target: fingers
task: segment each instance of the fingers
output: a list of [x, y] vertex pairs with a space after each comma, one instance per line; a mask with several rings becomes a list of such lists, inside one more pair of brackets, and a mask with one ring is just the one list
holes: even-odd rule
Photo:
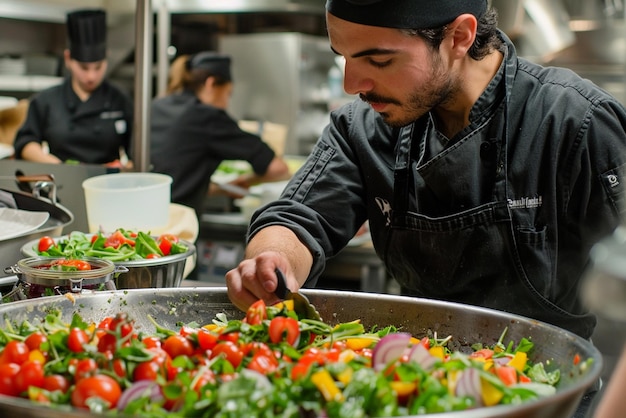
[[228, 290], [228, 295], [232, 303], [240, 309], [245, 311], [252, 304], [262, 298], [269, 305], [274, 304], [280, 301], [274, 292], [276, 290], [277, 282], [276, 276], [274, 270], [277, 262], [271, 258], [260, 256], [252, 259], [243, 260], [237, 267], [226, 274], [226, 282]]

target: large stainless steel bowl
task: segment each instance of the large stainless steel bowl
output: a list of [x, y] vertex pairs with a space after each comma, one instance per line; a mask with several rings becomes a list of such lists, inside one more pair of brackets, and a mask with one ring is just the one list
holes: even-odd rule
[[[471, 411], [437, 414], [437, 418], [491, 418], [496, 417], [519, 418], [570, 418], [584, 393], [599, 377], [602, 369], [601, 353], [589, 342], [567, 331], [533, 320], [497, 311], [446, 302], [397, 296], [355, 292], [320, 290], [304, 290], [325, 321], [332, 324], [360, 319], [365, 327], [395, 325], [417, 336], [423, 336], [430, 332], [437, 332], [438, 336], [453, 336], [456, 345], [462, 346], [477, 342], [492, 344], [497, 342], [504, 329], [508, 329], [505, 341], [517, 341], [526, 336], [536, 343], [531, 359], [545, 362], [548, 369], [560, 368], [562, 376], [555, 395], [522, 405], [482, 408]], [[102, 317], [122, 311], [133, 317], [138, 328], [150, 332], [154, 331], [153, 325], [147, 318], [148, 313], [165, 327], [176, 329], [183, 323], [195, 321], [209, 323], [217, 313], [224, 312], [229, 318], [240, 318], [244, 315], [230, 303], [225, 288], [171, 288], [167, 289], [138, 289], [78, 295], [74, 303], [63, 297], [51, 297], [16, 302], [0, 306], [0, 317], [18, 322], [26, 319], [34, 323], [43, 318], [51, 307], [61, 308], [65, 320], [70, 320], [75, 311], [88, 320], [99, 321]], [[75, 410], [54, 410], [40, 406], [23, 399], [0, 396], [0, 412], [5, 416], [38, 417], [45, 416], [51, 418], [90, 416], [84, 412]], [[581, 372], [572, 359], [577, 355], [594, 360], [586, 372]]]

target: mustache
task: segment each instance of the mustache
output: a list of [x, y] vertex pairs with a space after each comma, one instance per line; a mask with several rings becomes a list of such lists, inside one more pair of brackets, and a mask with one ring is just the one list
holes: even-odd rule
[[358, 95], [360, 99], [368, 103], [384, 103], [400, 105], [400, 102], [392, 98], [388, 97], [381, 96], [377, 94], [373, 93], [362, 93]]

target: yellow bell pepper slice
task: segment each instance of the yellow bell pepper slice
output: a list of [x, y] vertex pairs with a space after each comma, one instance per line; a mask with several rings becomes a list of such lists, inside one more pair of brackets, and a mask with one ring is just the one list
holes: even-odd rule
[[443, 360], [445, 358], [445, 354], [444, 347], [442, 346], [434, 346], [429, 349], [429, 353], [434, 356]]
[[363, 337], [361, 338], [349, 338], [345, 340], [347, 347], [353, 350], [358, 350], [372, 346], [378, 339], [377, 337], [367, 338], [369, 337]]
[[349, 384], [352, 379], [353, 373], [353, 369], [349, 367], [347, 367], [347, 368], [338, 374], [337, 377], [338, 380], [345, 385]]
[[410, 395], [416, 391], [417, 385], [415, 382], [391, 381], [390, 385], [392, 389], [396, 394], [397, 397], [405, 397]]
[[514, 356], [507, 364], [508, 365], [514, 367], [518, 372], [522, 373], [527, 363], [527, 353], [518, 351], [519, 352], [516, 352]]
[[325, 368], [316, 372], [311, 375], [311, 380], [322, 394], [327, 401], [343, 401], [344, 397], [341, 391], [336, 384], [334, 380], [330, 374]]
[[290, 300], [285, 300], [281, 302], [279, 302], [272, 306], [280, 310], [282, 310], [284, 306], [285, 309], [289, 311], [293, 311], [294, 309], [294, 301], [289, 299]]
[[481, 395], [483, 402], [485, 406], [492, 406], [498, 404], [504, 395], [505, 394], [489, 382], [481, 378], [480, 380], [481, 386]]

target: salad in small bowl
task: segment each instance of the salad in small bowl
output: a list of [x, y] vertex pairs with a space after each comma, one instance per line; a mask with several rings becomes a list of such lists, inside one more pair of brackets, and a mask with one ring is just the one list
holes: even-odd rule
[[182, 281], [185, 264], [188, 258], [195, 254], [195, 245], [172, 234], [165, 234], [154, 236], [147, 232], [118, 229], [111, 233], [105, 233], [99, 232], [94, 234], [74, 231], [67, 235], [55, 238], [47, 236], [26, 243], [21, 250], [25, 256], [80, 258], [86, 257], [107, 260], [127, 268], [128, 272], [119, 274], [116, 279], [116, 285], [117, 289], [171, 287], [178, 287]]

